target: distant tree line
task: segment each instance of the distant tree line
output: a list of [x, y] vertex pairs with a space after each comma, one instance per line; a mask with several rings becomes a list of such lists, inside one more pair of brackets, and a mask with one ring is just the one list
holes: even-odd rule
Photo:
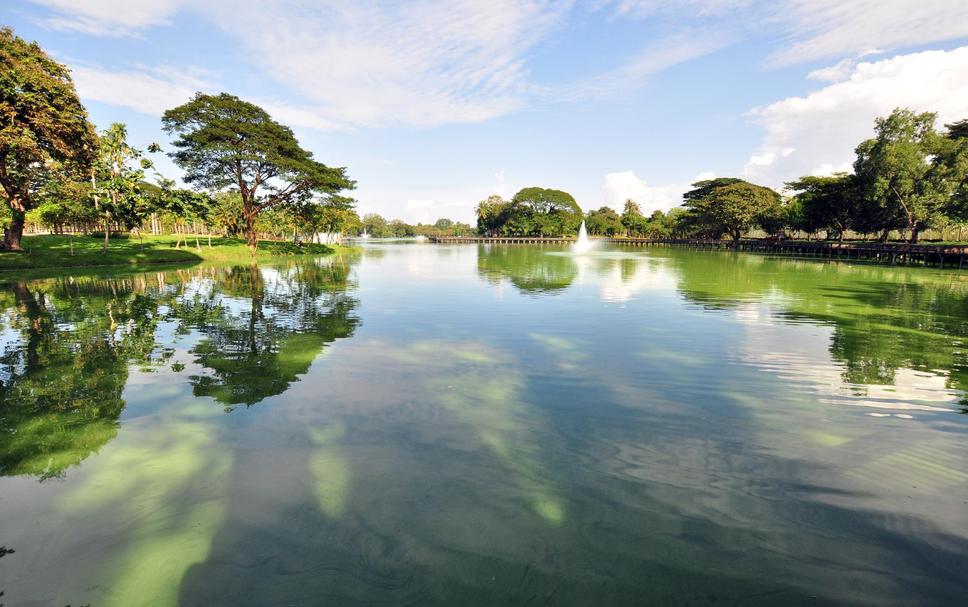
[[422, 236], [464, 236], [476, 233], [474, 228], [468, 224], [442, 217], [432, 224], [409, 224], [399, 219], [387, 220], [381, 215], [374, 213], [364, 215], [358, 232], [379, 238], [400, 238]]
[[924, 231], [968, 224], [968, 119], [949, 124], [941, 132], [935, 128], [936, 114], [899, 108], [875, 121], [875, 136], [857, 145], [853, 172], [822, 176], [805, 176], [786, 184], [784, 193], [731, 176], [696, 182], [684, 195], [682, 205], [667, 212], [657, 211], [646, 217], [637, 203], [628, 199], [621, 213], [607, 206], [583, 214], [571, 196], [563, 191], [532, 188], [521, 190], [510, 202], [493, 195], [477, 206], [478, 232], [496, 236], [556, 236], [575, 233], [583, 218], [590, 235], [659, 238], [730, 238], [735, 242], [752, 230], [761, 230], [771, 237], [780, 238], [799, 233], [841, 240], [849, 233], [886, 241], [893, 232], [900, 232], [915, 243]]
[[[793, 233], [816, 234], [823, 231], [825, 238], [843, 240], [847, 232], [886, 241], [892, 232], [902, 232], [911, 243], [917, 243], [922, 231], [968, 224], [968, 119], [948, 124], [942, 132], [935, 129], [936, 115], [897, 108], [889, 116], [876, 119], [874, 136], [857, 145], [853, 172], [822, 176], [805, 176], [786, 184], [787, 195], [735, 178], [720, 178], [697, 182], [684, 196], [684, 203], [674, 219], [672, 233], [679, 236], [718, 238], [729, 235], [735, 242], [747, 231], [758, 229], [777, 239]], [[650, 235], [641, 231], [632, 231], [636, 235]]]

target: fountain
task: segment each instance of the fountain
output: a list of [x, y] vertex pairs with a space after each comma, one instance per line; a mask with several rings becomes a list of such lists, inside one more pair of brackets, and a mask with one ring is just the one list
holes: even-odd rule
[[370, 234], [368, 234], [365, 228], [361, 234], [360, 234], [359, 238], [363, 239], [367, 239], [370, 238]]
[[594, 243], [591, 242], [588, 237], [584, 219], [580, 226], [578, 237], [574, 244], [572, 246], [572, 252], [578, 254], [583, 254], [589, 251], [593, 247]]

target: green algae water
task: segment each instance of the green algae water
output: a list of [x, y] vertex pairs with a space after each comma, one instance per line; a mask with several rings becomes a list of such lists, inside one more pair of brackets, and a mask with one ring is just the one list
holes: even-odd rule
[[487, 247], [372, 242], [358, 255], [246, 267], [204, 267], [116, 276], [68, 275], [36, 281], [4, 281], [0, 295], [0, 603], [9, 606], [624, 605], [954, 605], [968, 595], [968, 274], [915, 268], [865, 266], [671, 249], [601, 249], [579, 257], [562, 250], [521, 246]]

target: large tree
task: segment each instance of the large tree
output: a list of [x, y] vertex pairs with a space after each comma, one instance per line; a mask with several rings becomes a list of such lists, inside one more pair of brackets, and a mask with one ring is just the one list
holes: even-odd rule
[[96, 156], [97, 138], [86, 112], [79, 100], [67, 68], [53, 60], [35, 43], [29, 43], [18, 37], [8, 27], [0, 30], [0, 196], [11, 212], [11, 222], [4, 232], [3, 248], [20, 251], [26, 213], [36, 205], [35, 196], [49, 181], [75, 178], [87, 174]]
[[861, 143], [857, 148], [855, 171], [867, 200], [874, 206], [873, 214], [881, 216], [882, 228], [885, 232], [900, 225], [909, 229], [911, 243], [917, 242], [920, 231], [934, 224], [939, 218], [946, 201], [933, 169], [931, 160], [939, 151], [941, 137], [934, 127], [936, 115], [929, 112], [918, 114], [908, 109], [894, 109], [890, 116], [876, 119], [875, 137]]
[[700, 234], [720, 236], [724, 233], [731, 235], [734, 247], [737, 247], [742, 233], [755, 225], [762, 214], [780, 203], [780, 195], [771, 189], [734, 178], [718, 178], [693, 183], [694, 189], [684, 194], [684, 205], [688, 210], [688, 221]]
[[818, 230], [836, 231], [838, 239], [842, 241], [847, 230], [852, 229], [860, 211], [860, 193], [857, 180], [854, 176], [844, 173], [839, 173], [829, 176], [806, 176], [786, 184], [789, 189], [797, 192], [794, 198], [799, 207], [801, 223], [798, 227], [808, 232], [814, 232]]
[[951, 124], [946, 125], [947, 132], [933, 161], [932, 173], [942, 185], [947, 202], [944, 212], [947, 217], [957, 222], [968, 222], [968, 120], [962, 120]]
[[253, 252], [258, 245], [255, 226], [258, 215], [264, 210], [306, 200], [316, 195], [331, 195], [356, 186], [347, 176], [344, 168], [333, 168], [316, 161], [311, 153], [301, 147], [291, 129], [273, 120], [264, 109], [229, 94], [207, 95], [199, 93], [191, 101], [165, 112], [162, 120], [165, 131], [178, 136], [174, 143], [176, 151], [171, 154], [176, 163], [186, 171], [185, 181], [213, 191], [235, 188], [242, 198], [246, 240]]
[[512, 209], [518, 209], [531, 220], [531, 231], [535, 232], [540, 236], [561, 236], [568, 233], [576, 233], [583, 218], [581, 209], [573, 197], [565, 191], [535, 187], [529, 187], [521, 190], [513, 197], [511, 203]]

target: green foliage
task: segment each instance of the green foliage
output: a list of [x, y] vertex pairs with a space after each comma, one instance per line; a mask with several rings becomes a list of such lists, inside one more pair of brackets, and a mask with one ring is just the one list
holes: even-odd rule
[[149, 160], [145, 159], [140, 151], [128, 144], [126, 139], [127, 133], [125, 125], [118, 123], [114, 123], [100, 136], [98, 157], [95, 163], [91, 179], [92, 188], [91, 192], [94, 208], [104, 219], [104, 250], [107, 250], [111, 224], [118, 223], [129, 229], [139, 226], [153, 210], [154, 198], [146, 193], [142, 187], [146, 170], [152, 166]]
[[214, 229], [225, 236], [237, 237], [244, 233], [243, 206], [241, 195], [236, 191], [231, 190], [215, 193], [212, 197], [212, 201], [208, 216], [208, 220]]
[[558, 237], [576, 233], [583, 218], [581, 209], [571, 195], [559, 190], [530, 187], [521, 190], [508, 202], [497, 196], [492, 196], [478, 204], [477, 211], [478, 232], [482, 234], [510, 236], [524, 235]]
[[943, 212], [947, 217], [957, 222], [968, 222], [968, 120], [963, 120], [946, 126], [947, 130], [946, 136], [940, 140], [938, 153], [933, 161], [933, 172], [944, 190], [943, 194], [946, 199], [946, 203]]
[[507, 201], [503, 200], [500, 196], [493, 195], [488, 197], [485, 201], [480, 202], [476, 208], [477, 226], [478, 232], [483, 235], [494, 236], [499, 235], [500, 231], [506, 220], [505, 216], [509, 205]]
[[97, 137], [78, 98], [67, 68], [51, 59], [36, 43], [28, 43], [15, 35], [10, 28], [1, 28], [0, 33], [0, 193], [10, 213], [10, 226], [5, 232], [4, 247], [19, 251], [26, 213], [35, 206], [34, 197], [48, 182], [84, 178], [96, 158]]
[[786, 184], [789, 189], [797, 193], [794, 198], [795, 204], [799, 206], [794, 217], [787, 223], [792, 227], [809, 232], [820, 230], [836, 231], [840, 239], [859, 222], [862, 205], [861, 193], [858, 181], [854, 176], [843, 173], [838, 173], [831, 176], [822, 177], [814, 176], [807, 176]]
[[586, 228], [589, 233], [595, 235], [603, 235], [611, 237], [624, 231], [624, 227], [622, 219], [615, 210], [607, 206], [603, 206], [597, 210], [589, 211], [585, 218]]
[[623, 211], [621, 215], [621, 221], [627, 236], [645, 236], [647, 220], [643, 215], [640, 206], [634, 201], [630, 199], [624, 203]]
[[779, 194], [768, 188], [756, 185], [734, 178], [719, 178], [697, 182], [693, 185], [694, 189], [684, 194], [685, 206], [688, 210], [688, 215], [685, 220], [691, 228], [703, 235], [719, 238], [724, 233], [732, 236], [734, 243], [738, 241], [742, 232], [754, 226], [765, 213], [770, 213], [780, 202]]
[[177, 135], [174, 145], [177, 150], [171, 155], [177, 164], [185, 170], [185, 181], [214, 192], [235, 188], [241, 197], [247, 242], [253, 251], [257, 245], [255, 223], [259, 214], [266, 209], [307, 200], [317, 195], [332, 195], [356, 186], [347, 176], [344, 168], [331, 168], [315, 160], [312, 153], [302, 148], [289, 128], [276, 122], [260, 107], [228, 94], [208, 95], [199, 93], [190, 102], [164, 112], [163, 125], [166, 132]]
[[363, 216], [362, 221], [362, 226], [363, 232], [374, 237], [386, 237], [390, 235], [387, 222], [381, 215], [374, 213], [370, 213]]
[[940, 151], [941, 137], [933, 127], [937, 116], [933, 113], [918, 114], [906, 109], [896, 109], [888, 117], [876, 119], [875, 136], [857, 146], [857, 158], [854, 168], [867, 203], [869, 216], [884, 230], [905, 226], [910, 231], [912, 243], [917, 241], [919, 231], [936, 224], [940, 218], [945, 201], [939, 173], [932, 170], [931, 158]]
[[519, 191], [511, 200], [512, 213], [518, 215], [512, 225], [530, 225], [530, 230], [525, 232], [533, 235], [558, 237], [576, 233], [583, 218], [582, 211], [573, 197], [565, 191], [535, 187], [529, 187]]

